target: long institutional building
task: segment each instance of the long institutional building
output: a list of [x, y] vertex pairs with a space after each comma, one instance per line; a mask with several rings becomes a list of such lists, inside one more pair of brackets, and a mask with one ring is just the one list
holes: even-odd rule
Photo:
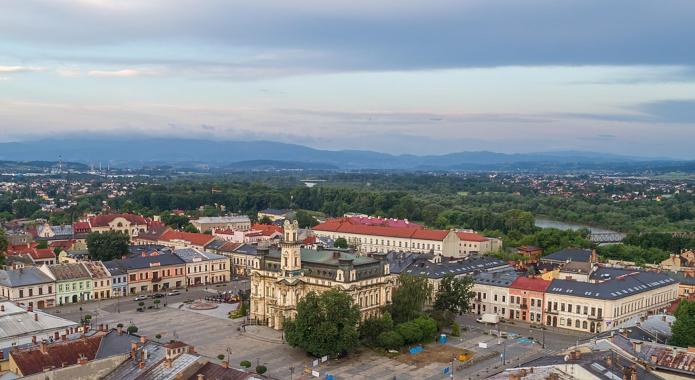
[[385, 253], [393, 251], [403, 252], [430, 253], [447, 257], [462, 257], [472, 254], [482, 254], [496, 251], [502, 248], [500, 239], [484, 237], [471, 231], [438, 230], [426, 229], [420, 225], [399, 220], [364, 217], [342, 217], [344, 218], [331, 219], [312, 228], [317, 237], [333, 239], [343, 238], [358, 251], [364, 253], [378, 252]]

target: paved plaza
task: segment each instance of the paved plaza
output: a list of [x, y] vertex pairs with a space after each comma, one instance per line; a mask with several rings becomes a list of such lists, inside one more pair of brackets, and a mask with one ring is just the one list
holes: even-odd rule
[[[418, 366], [408, 353], [392, 358], [365, 348], [339, 360], [329, 360], [315, 368], [311, 368], [313, 359], [303, 352], [284, 343], [281, 333], [263, 326], [252, 326], [242, 327], [243, 318], [234, 320], [226, 318], [228, 312], [235, 309], [236, 305], [220, 304], [217, 309], [201, 311], [190, 310], [182, 301], [189, 299], [199, 299], [219, 290], [248, 288], [248, 283], [236, 282], [219, 288], [209, 289], [199, 288], [191, 289], [178, 296], [169, 297], [167, 305], [141, 312], [136, 311], [137, 303], [130, 298], [64, 306], [46, 311], [77, 321], [86, 313], [92, 314], [94, 324], [106, 323], [113, 328], [118, 322], [127, 326], [134, 323], [139, 329], [138, 333], [153, 339], [159, 333], [161, 342], [176, 339], [193, 345], [199, 353], [216, 361], [219, 354], [227, 355], [231, 352], [231, 364], [238, 367], [242, 359], [265, 365], [269, 370], [268, 375], [278, 379], [310, 379], [315, 378], [305, 369], [310, 368], [319, 372], [321, 378], [330, 373], [338, 380], [347, 379], [447, 379], [451, 375], [443, 373], [449, 363], [430, 363]], [[459, 322], [466, 327], [459, 338], [449, 337], [447, 345], [454, 348], [474, 352], [472, 360], [466, 364], [454, 362], [455, 379], [481, 379], [503, 370], [501, 355], [505, 355], [507, 368], [572, 345], [577, 340], [585, 337], [562, 331], [548, 331], [542, 332], [522, 323], [500, 325], [501, 329], [511, 334], [512, 338], [499, 340], [491, 334], [490, 327], [475, 323], [474, 316], [459, 317]], [[437, 349], [438, 343], [425, 346], [425, 355]], [[546, 348], [540, 345], [544, 335], [546, 339]], [[487, 347], [478, 347], [482, 341]]]

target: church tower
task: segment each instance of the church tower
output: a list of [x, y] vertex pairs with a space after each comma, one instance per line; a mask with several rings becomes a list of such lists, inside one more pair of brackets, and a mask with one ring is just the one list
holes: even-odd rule
[[281, 244], [281, 266], [283, 277], [290, 277], [298, 275], [301, 270], [301, 264], [300, 243], [298, 240], [298, 223], [296, 220], [291, 222], [289, 220], [285, 220], [284, 225], [284, 233], [283, 240]]

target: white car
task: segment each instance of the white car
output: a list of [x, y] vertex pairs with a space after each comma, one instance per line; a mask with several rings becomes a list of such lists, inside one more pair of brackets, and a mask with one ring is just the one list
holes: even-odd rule
[[145, 295], [139, 295], [141, 296], [137, 296], [134, 300], [135, 301], [142, 301], [147, 300], [148, 297]]
[[173, 290], [169, 292], [168, 291], [167, 295], [170, 296], [180, 295], [182, 293], [178, 290]]

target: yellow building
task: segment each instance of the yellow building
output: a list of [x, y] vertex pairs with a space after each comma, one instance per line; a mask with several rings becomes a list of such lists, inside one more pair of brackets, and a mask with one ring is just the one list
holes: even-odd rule
[[390, 302], [395, 279], [390, 275], [389, 266], [385, 258], [376, 259], [342, 251], [328, 251], [305, 249], [300, 248], [297, 222], [284, 221], [284, 239], [279, 250], [259, 251], [260, 268], [251, 270], [251, 306], [250, 315], [253, 320], [278, 330], [282, 330], [284, 320], [295, 316], [297, 303], [303, 296], [312, 291], [319, 293], [333, 289], [339, 289], [348, 293], [359, 307], [363, 318], [378, 315], [382, 307]]

